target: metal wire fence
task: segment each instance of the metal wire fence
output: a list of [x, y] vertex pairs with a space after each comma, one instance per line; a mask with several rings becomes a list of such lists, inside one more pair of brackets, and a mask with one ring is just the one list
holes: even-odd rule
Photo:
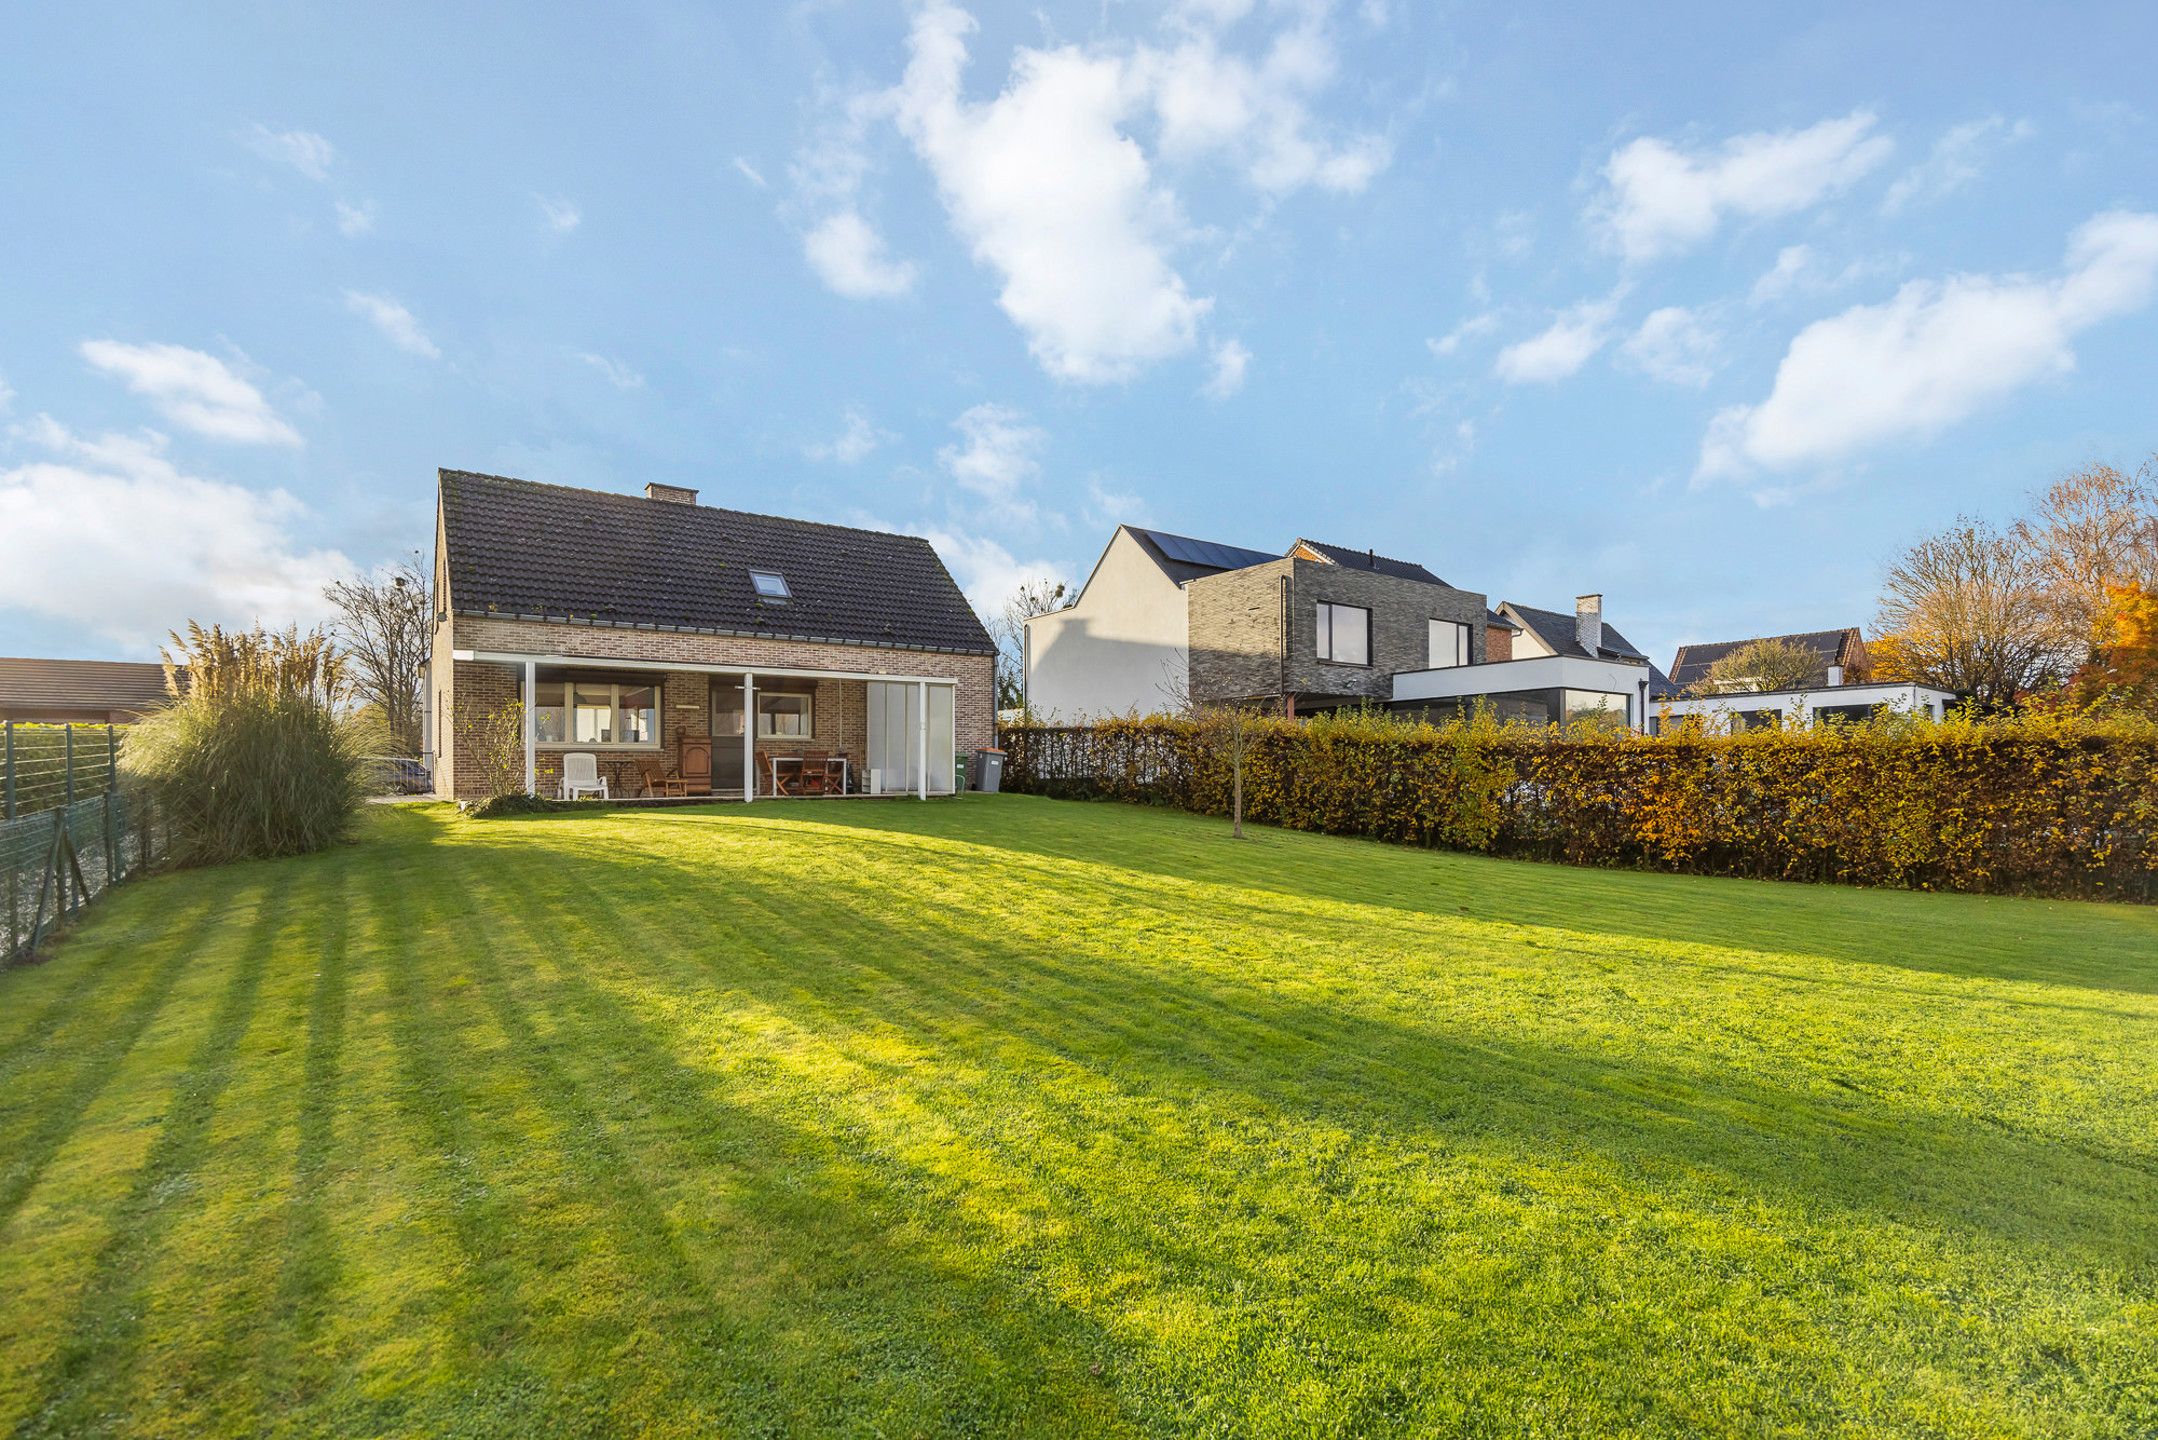
[[113, 886], [154, 866], [169, 851], [170, 831], [147, 793], [121, 786], [118, 765], [119, 733], [111, 726], [49, 726], [5, 722], [0, 738], [0, 964], [28, 956], [55, 928], [79, 915], [83, 907]]

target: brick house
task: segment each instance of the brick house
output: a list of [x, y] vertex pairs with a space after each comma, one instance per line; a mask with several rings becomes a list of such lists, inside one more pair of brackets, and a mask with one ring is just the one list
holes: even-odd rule
[[[749, 799], [795, 789], [803, 755], [830, 755], [831, 789], [851, 794], [938, 794], [954, 789], [954, 755], [993, 743], [993, 642], [930, 545], [919, 538], [702, 506], [691, 489], [651, 483], [639, 497], [445, 469], [439, 473], [434, 575], [436, 606], [425, 720], [437, 796], [470, 799], [490, 792], [489, 769], [521, 769], [522, 789], [557, 794], [566, 754], [591, 753], [615, 797], [637, 796], [653, 775], [684, 781], [696, 792]], [[489, 763], [481, 750], [486, 721], [519, 700], [522, 747]]]
[[1380, 707], [1442, 719], [1485, 706], [1504, 718], [1540, 723], [1585, 718], [1642, 726], [1664, 680], [1646, 656], [1603, 620], [1601, 596], [1581, 596], [1572, 615], [1505, 603], [1492, 608], [1483, 594], [1452, 586], [1421, 564], [1304, 538], [1278, 553], [1120, 525], [1072, 606], [1027, 621], [1025, 661], [1027, 708], [1048, 721], [1081, 722], [1107, 715], [1229, 703], [1301, 716], [1344, 707]]

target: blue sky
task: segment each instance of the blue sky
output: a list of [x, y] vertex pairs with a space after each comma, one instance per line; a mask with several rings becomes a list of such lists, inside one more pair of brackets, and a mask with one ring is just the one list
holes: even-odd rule
[[429, 545], [437, 465], [630, 491], [649, 479], [698, 486], [709, 503], [927, 532], [979, 604], [1035, 572], [1080, 579], [1118, 520], [1276, 550], [1300, 534], [1420, 560], [1465, 589], [1548, 607], [1600, 589], [1612, 621], [1661, 658], [1678, 642], [1869, 621], [1882, 560], [1957, 512], [2007, 516], [2029, 489], [2090, 458], [2132, 464], [2158, 447], [2151, 403], [2158, 321], [2158, 113], [2147, 95], [2158, 15], [2146, 2], [2052, 12], [1990, 5], [1587, 7], [1530, 19], [1520, 8], [1214, 1], [1208, 4], [727, 6], [11, 6], [0, 31], [0, 653], [144, 656], [182, 619], [316, 619], [324, 577]]

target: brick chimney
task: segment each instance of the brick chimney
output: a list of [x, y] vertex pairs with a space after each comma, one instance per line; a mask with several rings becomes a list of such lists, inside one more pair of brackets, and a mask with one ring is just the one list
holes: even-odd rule
[[1577, 638], [1582, 647], [1593, 657], [1599, 653], [1602, 645], [1603, 631], [1602, 615], [1604, 599], [1600, 593], [1576, 597], [1576, 622]]
[[695, 489], [647, 481], [645, 488], [646, 499], [695, 506], [699, 492]]

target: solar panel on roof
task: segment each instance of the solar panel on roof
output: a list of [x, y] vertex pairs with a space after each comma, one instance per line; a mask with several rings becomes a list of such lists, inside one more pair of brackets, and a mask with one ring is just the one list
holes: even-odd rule
[[1149, 530], [1148, 534], [1165, 557], [1175, 562], [1225, 570], [1241, 568], [1274, 557], [1258, 552], [1212, 542]]

